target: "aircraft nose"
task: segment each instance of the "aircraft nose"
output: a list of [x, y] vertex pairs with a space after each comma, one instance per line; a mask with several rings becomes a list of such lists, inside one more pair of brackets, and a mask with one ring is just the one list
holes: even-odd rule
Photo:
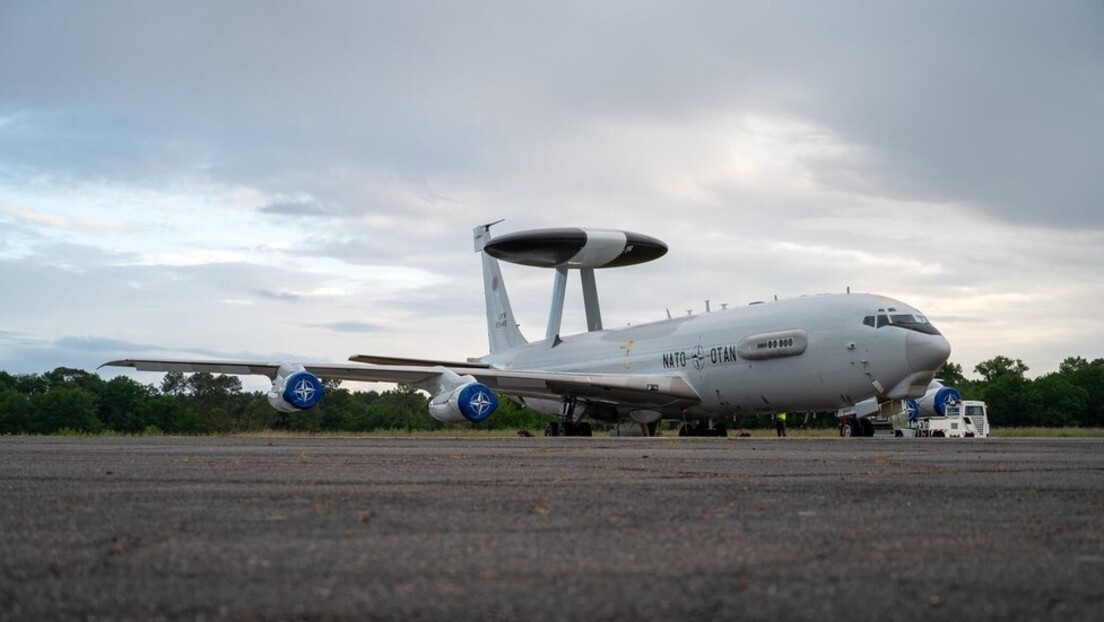
[[916, 332], [910, 332], [907, 337], [906, 348], [909, 364], [913, 371], [917, 372], [936, 371], [948, 360], [951, 352], [950, 344], [946, 338], [938, 334], [933, 335]]

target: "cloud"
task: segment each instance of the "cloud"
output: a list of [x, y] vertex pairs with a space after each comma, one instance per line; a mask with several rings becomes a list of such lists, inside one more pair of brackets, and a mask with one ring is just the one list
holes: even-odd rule
[[[126, 342], [247, 352], [287, 351], [343, 360], [349, 333], [365, 340], [357, 348], [396, 355], [462, 358], [486, 349], [478, 256], [471, 252], [470, 227], [506, 217], [496, 231], [571, 225], [623, 228], [658, 236], [672, 247], [662, 262], [599, 274], [607, 326], [660, 319], [666, 311], [821, 291], [866, 290], [895, 295], [946, 321], [958, 356], [982, 357], [1013, 341], [1047, 368], [1061, 351], [1104, 356], [1084, 310], [1101, 307], [1104, 115], [1103, 6], [1093, 2], [1046, 5], [982, 1], [881, 5], [858, 2], [624, 4], [603, 2], [439, 4], [429, 11], [421, 3], [98, 3], [94, 6], [12, 2], [0, 9], [0, 221], [0, 275], [5, 288], [0, 324], [42, 344], [71, 335], [100, 335]], [[531, 337], [542, 335], [551, 283], [546, 271], [505, 267], [519, 317]], [[571, 306], [579, 294], [573, 278], [565, 321], [573, 330], [585, 326]], [[1047, 334], [1048, 343], [1019, 340], [1023, 334]]]
[[160, 350], [164, 348], [145, 344], [136, 344], [116, 339], [97, 337], [81, 337], [67, 336], [54, 341], [55, 346], [64, 349], [98, 351], [139, 351]]
[[[38, 161], [29, 154], [55, 152], [78, 167], [147, 179], [172, 167], [261, 184], [294, 194], [304, 187], [279, 187], [296, 178], [377, 170], [411, 182], [487, 173], [591, 124], [630, 118], [666, 119], [673, 124], [740, 113], [778, 112], [827, 128], [872, 156], [865, 166], [873, 192], [920, 200], [956, 200], [1013, 220], [1065, 227], [1100, 223], [1098, 164], [1104, 122], [1096, 112], [1104, 85], [1098, 28], [1103, 8], [1074, 2], [1042, 12], [1028, 5], [935, 3], [912, 5], [841, 4], [829, 10], [816, 4], [641, 6], [628, 14], [617, 4], [566, 4], [550, 11], [523, 3], [493, 10], [441, 6], [431, 13], [400, 5], [339, 5], [324, 13], [305, 5], [264, 6], [266, 27], [255, 25], [256, 4], [219, 6], [219, 20], [209, 20], [209, 5], [128, 7], [125, 21], [104, 8], [44, 7], [10, 10], [0, 70], [19, 97], [19, 118], [44, 114], [12, 160]], [[46, 26], [82, 23], [62, 41], [37, 36]], [[821, 158], [821, 178], [835, 178], [840, 158]], [[87, 49], [97, 50], [97, 64], [87, 61]], [[234, 33], [252, 31], [248, 45]], [[18, 61], [32, 53], [35, 65]], [[360, 204], [359, 210], [388, 207]]]
[[340, 333], [370, 333], [382, 330], [379, 326], [369, 323], [350, 321], [338, 322], [322, 325], [317, 325], [317, 327], [323, 328]]
[[0, 203], [0, 214], [4, 214], [21, 221], [50, 228], [88, 232], [125, 232], [131, 228], [123, 224], [85, 218], [74, 218], [59, 214], [30, 209], [11, 204]]
[[299, 302], [303, 297], [302, 295], [285, 291], [261, 290], [255, 290], [254, 293], [259, 297], [267, 300], [281, 302]]
[[274, 215], [297, 217], [321, 217], [327, 215], [327, 211], [317, 204], [312, 202], [275, 202], [258, 208], [259, 213]]

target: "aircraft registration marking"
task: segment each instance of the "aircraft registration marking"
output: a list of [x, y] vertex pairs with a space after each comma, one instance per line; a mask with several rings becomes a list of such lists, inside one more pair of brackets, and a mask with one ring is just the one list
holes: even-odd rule
[[714, 365], [739, 362], [736, 344], [711, 347], [707, 349], [700, 344], [689, 350], [675, 351], [662, 354], [662, 364], [665, 369], [684, 368], [691, 366], [700, 371], [708, 364]]

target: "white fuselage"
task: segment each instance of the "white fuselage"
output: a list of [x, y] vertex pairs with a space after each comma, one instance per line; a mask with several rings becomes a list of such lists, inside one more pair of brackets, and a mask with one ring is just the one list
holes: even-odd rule
[[[862, 320], [890, 306], [911, 312], [916, 311], [901, 302], [865, 293], [812, 296], [752, 305], [625, 328], [591, 332], [566, 337], [553, 348], [547, 339], [483, 357], [494, 367], [585, 373], [637, 374], [679, 374], [698, 392], [702, 402], [678, 414], [699, 418], [761, 412], [835, 410], [872, 397], [900, 399], [922, 395], [935, 372], [950, 355], [946, 338], [890, 325], [875, 328]], [[555, 413], [556, 404], [550, 402], [536, 407]]]

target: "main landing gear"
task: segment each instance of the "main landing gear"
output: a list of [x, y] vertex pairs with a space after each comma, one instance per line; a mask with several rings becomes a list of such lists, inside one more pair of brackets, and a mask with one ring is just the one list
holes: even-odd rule
[[565, 422], [561, 423], [557, 422], [551, 422], [546, 426], [544, 436], [579, 436], [590, 437], [594, 434], [590, 422]]
[[711, 421], [701, 421], [697, 423], [684, 422], [680, 427], [678, 433], [679, 437], [727, 437], [727, 429], [723, 424], [711, 425]]
[[575, 420], [575, 412], [577, 403], [575, 397], [564, 397], [562, 412], [563, 419], [562, 423], [558, 422], [552, 422], [547, 425], [545, 429], [545, 436], [578, 436], [591, 437], [593, 434], [591, 423]]
[[851, 416], [841, 419], [840, 424], [840, 436], [845, 437], [856, 437], [863, 436], [870, 437], [874, 436], [875, 429], [873, 422], [866, 418], [859, 419]]

